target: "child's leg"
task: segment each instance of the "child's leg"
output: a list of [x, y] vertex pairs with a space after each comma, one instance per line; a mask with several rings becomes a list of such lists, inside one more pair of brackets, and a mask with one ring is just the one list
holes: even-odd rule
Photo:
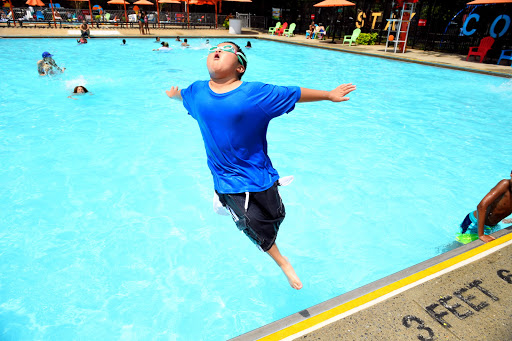
[[298, 290], [302, 288], [302, 284], [300, 280], [296, 274], [292, 266], [286, 257], [282, 256], [275, 242], [267, 252], [282, 270], [288, 279], [289, 282], [292, 287], [293, 288]]

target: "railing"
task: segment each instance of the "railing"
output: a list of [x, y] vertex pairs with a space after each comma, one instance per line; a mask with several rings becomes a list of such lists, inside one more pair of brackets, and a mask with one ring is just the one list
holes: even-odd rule
[[[163, 11], [159, 13], [160, 23], [158, 23], [158, 15], [156, 10], [147, 10], [149, 24], [154, 28], [158, 27], [163, 28], [179, 27], [182, 28], [215, 28], [215, 13], [189, 13], [188, 18], [186, 12], [177, 12]], [[125, 20], [125, 13], [124, 9], [116, 10], [105, 9], [101, 11], [93, 10], [92, 18], [96, 27], [105, 27], [138, 28], [136, 12], [132, 10], [127, 10], [128, 21]], [[44, 8], [36, 7], [33, 11], [28, 8], [13, 8], [14, 17], [14, 21], [22, 27], [38, 25], [43, 24], [53, 28], [53, 16], [51, 8]], [[91, 24], [91, 16], [88, 9], [80, 9], [54, 8], [55, 21], [59, 27], [66, 26], [77, 25], [85, 21]], [[11, 13], [5, 8], [0, 10], [2, 17], [0, 24], [4, 23], [7, 27], [13, 24]], [[264, 27], [265, 21], [265, 17], [255, 16], [251, 16], [251, 25], [256, 28]], [[217, 15], [217, 27], [221, 28], [227, 15]]]

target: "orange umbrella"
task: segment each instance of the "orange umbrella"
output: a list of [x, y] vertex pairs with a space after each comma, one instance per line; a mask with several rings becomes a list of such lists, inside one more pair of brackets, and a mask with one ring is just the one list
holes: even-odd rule
[[124, 0], [111, 0], [106, 3], [111, 4], [123, 4], [124, 6], [125, 17], [125, 21], [128, 22], [127, 12], [126, 8], [126, 4], [128, 4], [130, 3]]
[[30, 0], [26, 1], [26, 4], [30, 6], [36, 6], [43, 7], [46, 5], [40, 0]]
[[91, 23], [93, 23], [93, 18], [91, 6], [90, 0], [69, 0], [72, 1], [87, 1], [89, 6], [89, 11], [91, 18]]
[[338, 7], [351, 6], [355, 6], [355, 3], [349, 2], [351, 1], [341, 0], [325, 0], [321, 2], [314, 5], [314, 7]]
[[476, 0], [468, 3], [466, 4], [469, 5], [488, 4], [499, 4], [512, 3], [512, 0]]

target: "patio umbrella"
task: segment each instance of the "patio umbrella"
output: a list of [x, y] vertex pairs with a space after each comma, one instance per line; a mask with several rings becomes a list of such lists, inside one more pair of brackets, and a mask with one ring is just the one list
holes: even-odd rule
[[89, 6], [89, 11], [91, 19], [91, 24], [93, 23], [93, 19], [91, 5], [90, 0], [68, 0], [71, 1], [87, 1]]
[[30, 6], [34, 6], [43, 7], [46, 5], [40, 0], [30, 0], [26, 1], [26, 4]]
[[471, 5], [488, 4], [499, 4], [512, 3], [512, 0], [475, 0], [468, 3], [467, 4], [467, 5]]
[[[341, 0], [325, 0], [321, 2], [314, 5], [314, 7], [340, 7], [351, 6], [355, 6], [355, 3], [349, 2], [351, 1]], [[335, 37], [335, 28], [334, 30], [335, 23], [334, 19], [335, 15], [334, 13], [332, 23], [333, 29], [332, 27], [333, 33], [333, 37], [331, 43], [335, 43], [334, 39]]]
[[111, 0], [106, 3], [111, 4], [123, 4], [124, 6], [125, 17], [125, 21], [128, 22], [127, 12], [126, 8], [126, 4], [128, 4], [130, 3], [124, 0]]

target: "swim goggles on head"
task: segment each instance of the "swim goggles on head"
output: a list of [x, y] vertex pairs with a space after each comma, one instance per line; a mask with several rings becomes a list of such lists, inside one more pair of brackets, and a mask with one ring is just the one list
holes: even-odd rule
[[240, 63], [241, 64], [245, 67], [247, 64], [247, 59], [245, 55], [240, 52], [237, 52], [235, 48], [231, 45], [224, 45], [222, 46], [216, 46], [209, 48], [209, 54], [213, 53], [219, 50], [236, 54]]

